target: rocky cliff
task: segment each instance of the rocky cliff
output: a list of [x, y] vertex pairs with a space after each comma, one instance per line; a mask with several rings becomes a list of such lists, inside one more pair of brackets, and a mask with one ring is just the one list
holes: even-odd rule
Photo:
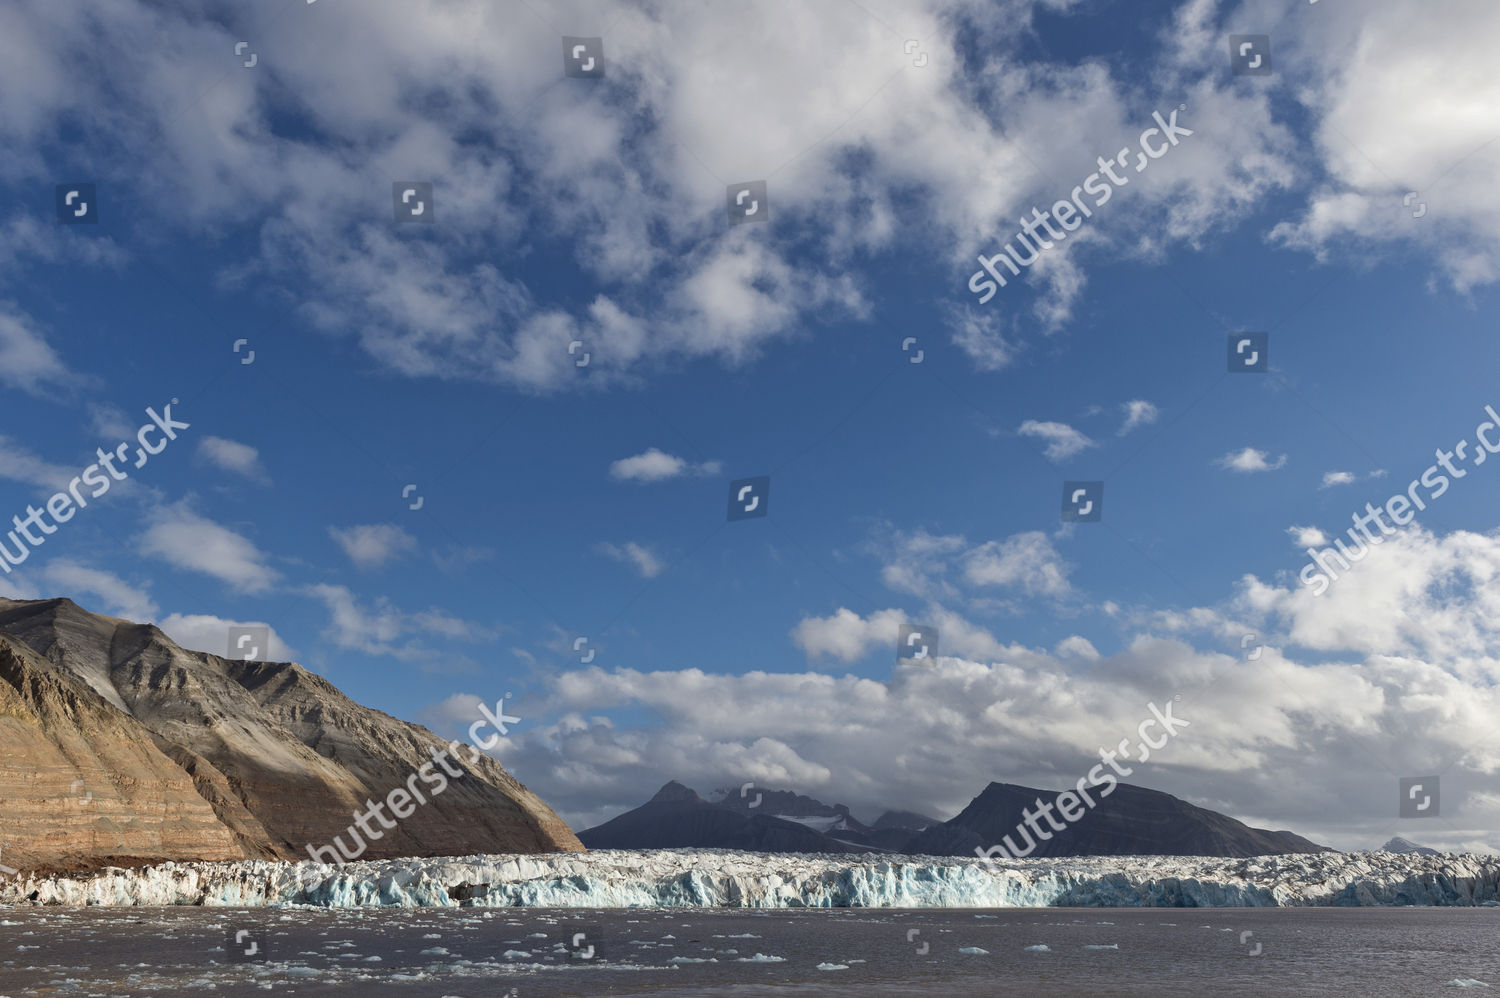
[[[446, 743], [428, 730], [361, 706], [297, 664], [235, 661], [180, 648], [159, 629], [86, 612], [68, 600], [0, 601], [0, 864], [20, 869], [71, 870], [156, 861], [295, 858], [344, 834], [355, 812], [401, 786]], [[370, 841], [364, 858], [581, 850], [583, 846], [553, 811], [491, 759], [463, 754], [452, 765], [464, 772], [378, 840]]]

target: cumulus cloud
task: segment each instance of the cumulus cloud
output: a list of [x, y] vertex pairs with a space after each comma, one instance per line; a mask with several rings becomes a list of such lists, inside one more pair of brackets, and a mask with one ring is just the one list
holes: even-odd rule
[[1327, 535], [1319, 528], [1311, 526], [1298, 526], [1287, 527], [1287, 532], [1293, 539], [1294, 544], [1300, 548], [1314, 547], [1319, 548], [1326, 546], [1329, 542]]
[[1056, 550], [1050, 537], [1043, 532], [1033, 531], [1015, 535], [1003, 541], [991, 541], [972, 550], [965, 556], [964, 576], [973, 585], [1012, 587], [1031, 595], [1063, 597], [1072, 591], [1068, 579], [1069, 567]]
[[1047, 459], [1056, 462], [1065, 460], [1088, 448], [1096, 446], [1095, 442], [1079, 431], [1065, 423], [1050, 421], [1027, 420], [1020, 425], [1018, 432], [1023, 436], [1040, 440], [1046, 444], [1044, 452]]
[[621, 545], [604, 542], [597, 547], [600, 552], [617, 561], [631, 565], [643, 578], [654, 578], [662, 572], [665, 567], [657, 555], [644, 545], [632, 541]]
[[709, 476], [720, 473], [722, 466], [719, 461], [710, 461], [696, 464], [653, 447], [642, 453], [612, 462], [609, 473], [613, 479], [646, 482], [655, 482], [688, 475]]
[[[1220, 604], [1134, 617], [1108, 652], [1072, 633], [1052, 651], [1005, 643], [956, 615], [918, 620], [941, 628], [941, 654], [921, 662], [895, 662], [895, 637], [910, 612], [895, 607], [862, 614], [846, 608], [799, 622], [791, 639], [811, 657], [851, 662], [872, 651], [891, 656], [889, 679], [812, 672], [751, 672], [737, 676], [709, 672], [586, 668], [555, 674], [535, 716], [549, 718], [522, 733], [507, 759], [528, 772], [527, 783], [582, 825], [637, 805], [669, 777], [706, 788], [749, 780], [841, 800], [868, 816], [892, 806], [950, 817], [993, 779], [1061, 789], [1097, 763], [1099, 747], [1132, 736], [1152, 704], [1174, 703], [1174, 714], [1192, 723], [1166, 750], [1137, 766], [1128, 781], [1165, 790], [1266, 827], [1290, 828], [1338, 848], [1373, 848], [1390, 836], [1398, 774], [1443, 771], [1444, 820], [1423, 833], [1440, 847], [1494, 850], [1500, 805], [1491, 788], [1500, 768], [1500, 733], [1491, 720], [1500, 703], [1500, 597], [1491, 581], [1500, 574], [1500, 533], [1435, 536], [1417, 528], [1387, 541], [1323, 596], [1249, 577]], [[1262, 654], [1246, 659], [1240, 638], [1253, 630]], [[1307, 792], [1285, 794], [1292, 782]]]
[[1278, 242], [1326, 257], [1341, 254], [1368, 255], [1372, 246], [1405, 251], [1412, 259], [1427, 260], [1434, 274], [1461, 292], [1500, 279], [1500, 196], [1492, 179], [1500, 169], [1500, 152], [1484, 110], [1500, 102], [1500, 83], [1488, 69], [1500, 37], [1500, 8], [1480, 0], [1437, 0], [1418, 9], [1401, 3], [1372, 3], [1305, 20], [1305, 29], [1288, 36], [1289, 53], [1317, 55], [1302, 61], [1305, 76], [1297, 96], [1313, 114], [1313, 137], [1324, 180], [1308, 196], [1301, 215], [1277, 225], [1271, 235]]
[[[296, 32], [280, 32], [275, 12], [250, 5], [216, 18], [132, 0], [85, 12], [35, 0], [14, 5], [5, 32], [14, 41], [0, 75], [0, 149], [14, 176], [42, 172], [23, 151], [66, 140], [65, 125], [108, 103], [121, 112], [94, 123], [109, 157], [79, 164], [141, 191], [137, 205], [171, 205], [148, 219], [164, 231], [253, 226], [258, 254], [224, 276], [242, 285], [274, 283], [297, 300], [304, 320], [353, 340], [381, 365], [409, 376], [479, 378], [551, 390], [581, 384], [569, 347], [581, 342], [590, 355], [589, 381], [627, 380], [674, 359], [708, 358], [734, 365], [827, 319], [862, 319], [872, 314], [871, 294], [851, 264], [886, 261], [897, 247], [925, 253], [960, 293], [976, 255], [1015, 230], [1017, 216], [1068, 191], [1058, 180], [1139, 134], [1157, 100], [1188, 101], [1192, 148], [1162, 159], [1116, 195], [1122, 204], [1052, 251], [1030, 272], [1032, 311], [1049, 329], [1070, 316], [1095, 255], [1156, 260], [1169, 245], [1192, 245], [1248, 215], [1265, 195], [1289, 183], [1296, 138], [1271, 115], [1268, 96], [1223, 79], [1213, 4], [1186, 4], [1150, 80], [1123, 74], [1106, 60], [1053, 59], [1030, 44], [1032, 14], [1060, 7], [1054, 0], [1008, 0], [995, 9], [936, 1], [896, 7], [767, 2], [751, 10], [685, 3], [599, 5], [590, 15], [611, 26], [608, 87], [557, 87], [556, 32], [521, 4], [425, 6], [418, 19], [398, 4], [300, 10]], [[393, 177], [439, 177], [435, 209], [445, 240], [391, 232], [384, 197]], [[989, 315], [955, 322], [953, 339], [981, 370], [1005, 366], [1015, 351]], [[550, 240], [570, 252], [579, 285], [563, 298], [527, 280], [519, 256]], [[771, 225], [725, 227], [724, 186], [743, 176], [770, 178]], [[277, 58], [204, 94], [237, 38], [278, 35]], [[114, 60], [85, 59], [94, 39], [152, 37], [152, 47], [117, 46]], [[900, 41], [920, 37], [928, 63], [917, 69]], [[184, 112], [182, 93], [204, 95]]]
[[267, 483], [269, 478], [260, 462], [259, 451], [252, 446], [217, 436], [206, 436], [200, 439], [197, 449], [198, 457], [218, 468], [257, 482]]
[[263, 621], [230, 619], [210, 614], [192, 614], [172, 613], [158, 622], [158, 626], [174, 641], [184, 648], [226, 657], [235, 657], [235, 650], [230, 647], [230, 628], [265, 627], [269, 632], [270, 646], [260, 652], [260, 659], [268, 661], [294, 661], [297, 656], [295, 650], [288, 645], [271, 625]]
[[195, 513], [184, 503], [156, 510], [153, 524], [139, 537], [138, 548], [142, 554], [157, 557], [182, 570], [201, 573], [218, 579], [238, 591], [253, 594], [265, 593], [280, 576], [267, 565], [267, 557], [250, 540], [230, 529]]
[[370, 524], [342, 528], [330, 527], [328, 532], [350, 560], [361, 569], [375, 569], [398, 557], [416, 550], [417, 540], [398, 526], [390, 524]]
[[1254, 473], [1278, 470], [1285, 466], [1288, 459], [1285, 453], [1272, 461], [1266, 452], [1252, 447], [1246, 447], [1241, 450], [1228, 453], [1216, 460], [1215, 464], [1219, 467], [1239, 473]]

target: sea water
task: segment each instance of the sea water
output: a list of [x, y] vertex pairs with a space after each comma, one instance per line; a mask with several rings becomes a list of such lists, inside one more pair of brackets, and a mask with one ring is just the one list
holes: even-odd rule
[[545, 998], [549, 996], [986, 996], [1348, 995], [1369, 998], [1500, 992], [1500, 908], [1071, 909], [905, 910], [484, 909], [269, 909], [0, 907], [0, 995], [312, 995], [368, 992], [441, 998]]

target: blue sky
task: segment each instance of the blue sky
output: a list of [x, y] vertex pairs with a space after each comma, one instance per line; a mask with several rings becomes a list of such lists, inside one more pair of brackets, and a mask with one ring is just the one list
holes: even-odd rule
[[[2, 16], [14, 59], [1, 59], [0, 368], [0, 500], [21, 516], [167, 404], [192, 427], [0, 580], [0, 594], [73, 597], [90, 609], [156, 622], [185, 645], [221, 653], [230, 624], [268, 624], [276, 651], [322, 673], [357, 701], [453, 734], [506, 691], [524, 721], [496, 755], [580, 828], [636, 803], [671, 777], [705, 789], [754, 780], [856, 805], [953, 813], [991, 779], [1061, 787], [1088, 770], [1092, 745], [1178, 694], [1197, 725], [1137, 782], [1342, 847], [1370, 847], [1395, 834], [1454, 847], [1494, 848], [1500, 747], [1492, 726], [1497, 641], [1485, 583], [1500, 564], [1492, 468], [1479, 466], [1321, 597], [1297, 582], [1311, 537], [1340, 535], [1365, 502], [1384, 503], [1500, 405], [1493, 375], [1500, 204], [1489, 184], [1500, 150], [1486, 47], [1500, 31], [1494, 11], [1453, 0], [1420, 24], [1398, 4], [1160, 3], [1148, 13], [1110, 2], [703, 8], [316, 2], [240, 11], [126, 3], [106, 15], [23, 4]], [[1121, 187], [1084, 227], [982, 306], [967, 287], [977, 254], [998, 252], [1033, 206], [1048, 207], [1177, 106], [1192, 135]], [[1441, 821], [1395, 820], [1396, 776], [1443, 773]], [[604, 37], [605, 79], [564, 78], [560, 35]], [[1271, 32], [1275, 74], [1232, 75], [1228, 34]], [[1236, 331], [1269, 331], [1270, 371], [1229, 375], [1225, 341]], [[1061, 523], [1063, 481], [1105, 481], [1102, 523]], [[727, 225], [726, 187], [766, 178], [770, 222]], [[726, 521], [728, 481], [772, 478], [768, 517]], [[434, 224], [395, 221], [391, 184], [433, 182]], [[58, 225], [55, 186], [94, 183], [98, 224]], [[901, 621], [940, 627], [936, 661], [895, 662]], [[103, 61], [85, 40], [149, 36], [158, 49]]]

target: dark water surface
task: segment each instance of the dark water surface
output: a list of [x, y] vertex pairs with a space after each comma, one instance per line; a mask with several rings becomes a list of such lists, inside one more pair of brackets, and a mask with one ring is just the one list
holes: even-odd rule
[[369, 910], [148, 908], [0, 909], [0, 995], [313, 995], [367, 992], [440, 998], [582, 996], [985, 996], [1357, 995], [1366, 998], [1409, 998], [1420, 995], [1500, 994], [1500, 909], [1253, 909], [739, 910], [375, 909]]

